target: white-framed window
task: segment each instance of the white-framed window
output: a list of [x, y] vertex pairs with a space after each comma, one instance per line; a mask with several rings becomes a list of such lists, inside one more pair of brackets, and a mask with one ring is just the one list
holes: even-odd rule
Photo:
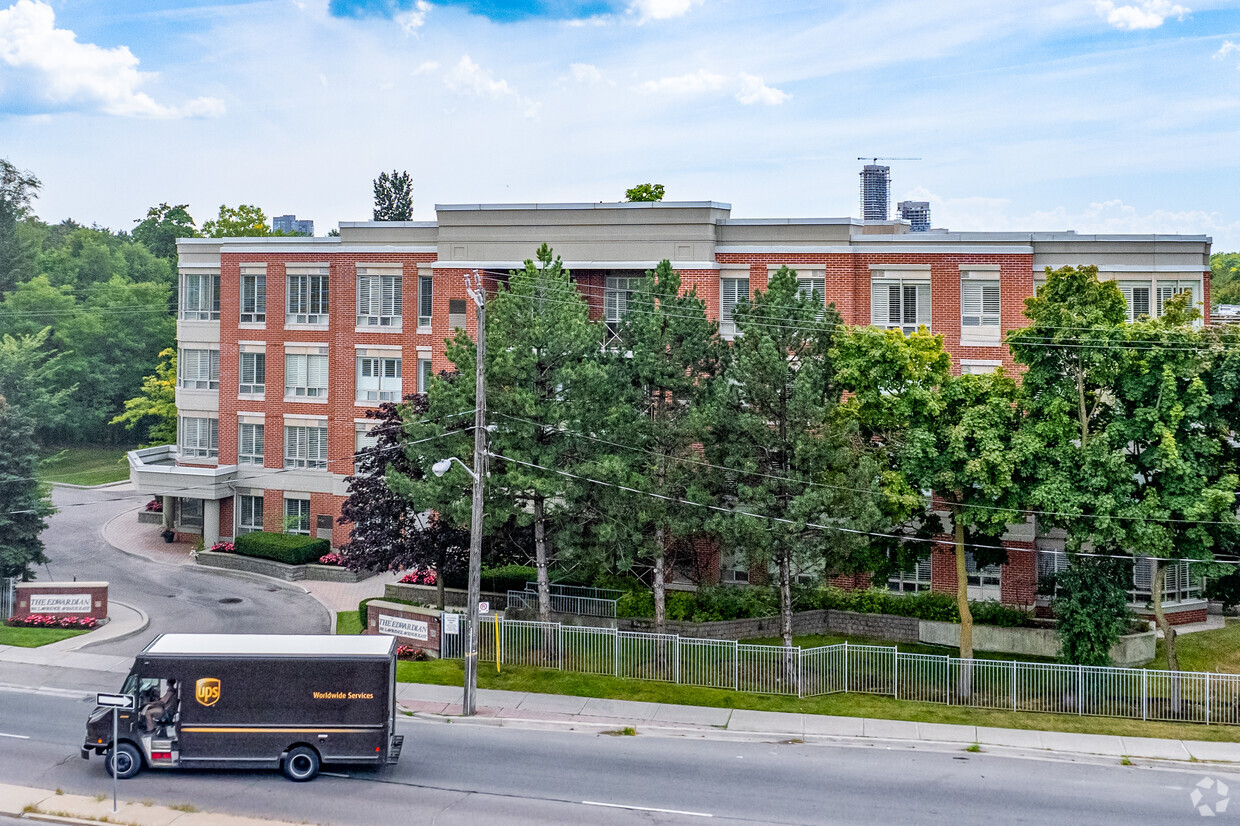
[[240, 282], [240, 323], [247, 324], [260, 324], [265, 323], [266, 304], [266, 276], [265, 267], [260, 270], [243, 267]]
[[966, 552], [966, 573], [968, 586], [987, 588], [998, 588], [1001, 583], [1001, 565], [991, 565], [979, 569], [974, 559], [972, 552]]
[[988, 360], [960, 359], [961, 375], [981, 375], [992, 374], [1001, 366], [1001, 362], [996, 360]]
[[1196, 303], [1196, 282], [1190, 281], [1171, 281], [1161, 280], [1156, 283], [1155, 294], [1155, 316], [1162, 317], [1165, 303], [1174, 297], [1182, 293], [1188, 293], [1190, 307]]
[[430, 328], [432, 324], [433, 294], [433, 280], [431, 276], [418, 276], [418, 320], [417, 324], [419, 328]]
[[604, 319], [609, 332], [613, 336], [619, 332], [619, 324], [626, 312], [629, 304], [633, 299], [635, 293], [643, 288], [645, 281], [644, 277], [610, 276], [605, 278], [604, 293]]
[[239, 395], [262, 398], [265, 393], [265, 352], [253, 352], [242, 350], [239, 355]]
[[284, 467], [291, 468], [326, 469], [328, 455], [327, 451], [328, 441], [327, 426], [285, 425], [285, 456]]
[[365, 423], [355, 423], [355, 451], [354, 455], [355, 465], [357, 460], [363, 453], [372, 449], [378, 445], [378, 436], [374, 432], [376, 425], [372, 422]]
[[1001, 340], [1000, 313], [1001, 309], [1000, 296], [1000, 283], [998, 279], [983, 279], [966, 276], [962, 277], [961, 288], [961, 344], [998, 345]]
[[219, 350], [181, 349], [178, 355], [178, 372], [180, 376], [179, 386], [188, 389], [219, 389]]
[[328, 356], [319, 354], [285, 353], [285, 387], [284, 394], [286, 399], [299, 400], [303, 399], [321, 401], [326, 400], [328, 392]]
[[465, 299], [449, 299], [449, 314], [448, 321], [451, 329], [462, 329], [466, 327], [467, 309]]
[[931, 562], [929, 557], [916, 562], [911, 570], [894, 574], [888, 578], [888, 590], [898, 592], [916, 592], [930, 590], [931, 586]]
[[289, 534], [310, 535], [310, 500], [306, 498], [284, 498], [284, 507], [283, 532]]
[[388, 401], [399, 401], [401, 397], [401, 366], [402, 359], [398, 357], [357, 356], [357, 386], [356, 399], [361, 402]]
[[359, 267], [357, 294], [357, 311], [356, 326], [363, 328], [400, 329], [402, 320], [402, 276], [398, 274], [378, 274], [364, 268]]
[[220, 316], [220, 277], [218, 273], [184, 273], [181, 278], [180, 317], [184, 320], [218, 320]]
[[329, 288], [329, 277], [325, 270], [318, 273], [290, 273], [287, 277], [286, 325], [324, 325], [328, 324]]
[[430, 358], [419, 357], [417, 364], [417, 388], [416, 392], [423, 394], [427, 392], [433, 375], [432, 368], [432, 362]]
[[728, 277], [721, 277], [720, 304], [720, 333], [725, 337], [732, 337], [737, 333], [734, 318], [734, 310], [738, 304], [749, 301], [750, 296], [749, 277]]
[[721, 571], [721, 578], [723, 582], [738, 583], [748, 584], [750, 580], [750, 575], [748, 569], [742, 568], [729, 568]]
[[215, 418], [186, 416], [179, 419], [178, 434], [178, 445], [181, 456], [187, 458], [218, 458], [218, 420]]
[[928, 271], [923, 275], [901, 275], [897, 273], [883, 273], [872, 278], [871, 295], [871, 325], [878, 327], [901, 330], [907, 334], [913, 333], [921, 326], [931, 329], [931, 289]]
[[264, 500], [262, 495], [251, 495], [241, 494], [236, 497], [237, 509], [237, 516], [236, 533], [239, 535], [263, 530], [263, 506]]
[[798, 296], [809, 297], [817, 293], [819, 303], [825, 305], [825, 274], [820, 271], [809, 271], [805, 273], [798, 273]]
[[1126, 303], [1127, 319], [1130, 323], [1145, 317], [1150, 317], [1152, 312], [1151, 299], [1151, 286], [1149, 282], [1120, 282], [1119, 287]]
[[242, 465], [251, 465], [262, 466], [264, 462], [264, 424], [240, 422], [238, 428], [238, 451], [237, 464]]

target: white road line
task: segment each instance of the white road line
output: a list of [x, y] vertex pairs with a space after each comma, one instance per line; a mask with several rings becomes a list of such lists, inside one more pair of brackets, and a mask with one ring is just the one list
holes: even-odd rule
[[13, 734], [6, 733], [0, 732], [0, 737], [4, 737], [16, 739], [24, 739], [26, 740], [31, 739], [30, 736], [25, 735]]
[[612, 808], [668, 814], [672, 814], [710, 818], [714, 815], [709, 813], [640, 806], [590, 801], [582, 801], [582, 805], [587, 805]]
[[45, 687], [37, 687], [0, 683], [0, 691], [32, 694], [77, 699], [95, 698], [95, 694], [76, 690]]

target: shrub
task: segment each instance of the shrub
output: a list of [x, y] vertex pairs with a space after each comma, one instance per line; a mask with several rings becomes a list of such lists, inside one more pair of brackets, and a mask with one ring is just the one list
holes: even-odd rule
[[210, 551], [215, 552], [231, 553], [235, 552], [235, 543], [229, 542], [216, 542], [211, 546]]
[[83, 617], [43, 614], [29, 614], [11, 617], [7, 622], [8, 625], [17, 627], [78, 629], [92, 629], [98, 625], [98, 621], [93, 617]]
[[494, 568], [483, 568], [481, 572], [481, 590], [486, 591], [503, 593], [509, 590], [523, 590], [528, 582], [535, 582], [537, 575], [537, 570], [533, 567], [510, 564]]
[[247, 556], [269, 559], [289, 564], [297, 565], [315, 562], [330, 551], [330, 546], [327, 540], [305, 536], [260, 531], [241, 535], [234, 544], [236, 553]]
[[418, 661], [424, 661], [428, 659], [427, 653], [422, 649], [407, 645], [399, 645], [396, 650], [396, 654], [398, 659]]
[[437, 581], [436, 572], [430, 569], [415, 569], [402, 577], [399, 581], [406, 584], [434, 585]]
[[1020, 608], [1014, 607], [991, 601], [971, 602], [969, 607], [975, 623], [983, 625], [1012, 628], [1021, 627], [1029, 624], [1030, 616], [1028, 612]]
[[345, 558], [340, 554], [332, 552], [324, 555], [318, 559], [318, 564], [332, 566], [341, 566], [345, 565]]

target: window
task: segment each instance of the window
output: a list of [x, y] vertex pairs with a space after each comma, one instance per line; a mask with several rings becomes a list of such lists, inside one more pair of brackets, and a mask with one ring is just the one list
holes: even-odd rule
[[220, 276], [215, 274], [188, 273], [182, 276], [181, 299], [181, 318], [185, 320], [218, 320], [220, 316]]
[[218, 458], [218, 420], [214, 418], [200, 417], [183, 417], [179, 419], [178, 442], [181, 456], [187, 458]]
[[416, 392], [424, 394], [428, 391], [430, 381], [433, 375], [432, 368], [432, 361], [428, 358], [419, 358], [417, 364], [417, 388]]
[[992, 565], [979, 569], [971, 552], [966, 552], [966, 573], [968, 586], [995, 588], [1000, 587], [1001, 573], [1001, 565]]
[[401, 357], [392, 357], [358, 356], [357, 361], [357, 387], [356, 400], [361, 401], [399, 401], [401, 396]]
[[430, 328], [432, 321], [433, 294], [432, 277], [428, 276], [420, 276], [418, 280], [418, 328]]
[[908, 277], [896, 275], [885, 275], [873, 278], [871, 292], [871, 324], [878, 327], [902, 330], [906, 334], [914, 332], [921, 326], [930, 327], [930, 281], [927, 275]]
[[265, 323], [266, 299], [266, 271], [249, 273], [244, 266], [242, 270], [240, 289], [240, 323]]
[[253, 465], [262, 466], [264, 459], [264, 424], [241, 422], [238, 428], [238, 465]]
[[286, 325], [324, 325], [328, 323], [328, 276], [325, 272], [318, 274], [289, 274], [287, 279]]
[[1134, 322], [1143, 317], [1149, 317], [1151, 313], [1151, 286], [1147, 283], [1121, 283], [1119, 286], [1126, 303], [1129, 322]]
[[359, 268], [358, 282], [357, 313], [356, 323], [358, 327], [400, 328], [402, 316], [402, 277], [398, 275], [389, 275], [366, 274], [365, 270]]
[[284, 533], [310, 535], [310, 499], [286, 498], [284, 502]]
[[1001, 366], [1001, 362], [997, 361], [993, 361], [962, 359], [960, 363], [962, 375], [981, 375], [992, 374]]
[[263, 530], [263, 512], [264, 500], [262, 495], [238, 495], [237, 500], [237, 527], [236, 531], [237, 535]]
[[290, 353], [285, 355], [285, 389], [284, 394], [287, 399], [302, 399], [326, 400], [328, 389], [328, 359], [326, 355]]
[[916, 562], [910, 571], [894, 573], [888, 580], [888, 590], [898, 592], [915, 592], [929, 590], [931, 586], [931, 563], [929, 557]]
[[239, 358], [239, 394], [243, 395], [261, 397], [265, 394], [265, 352], [249, 352], [241, 351]]
[[735, 336], [736, 330], [733, 316], [736, 305], [749, 300], [749, 277], [739, 278], [726, 277], [721, 279], [720, 310], [720, 334], [729, 337]]
[[721, 577], [724, 582], [744, 583], [748, 583], [750, 578], [748, 569], [738, 568], [734, 569], [726, 569], [721, 572]]
[[363, 453], [376, 447], [378, 443], [378, 437], [375, 426], [370, 423], [365, 424], [357, 424], [355, 431], [355, 451], [354, 458], [356, 463]]
[[978, 280], [967, 278], [962, 279], [961, 290], [961, 344], [979, 344], [998, 345], [1001, 339], [1000, 316], [1000, 286], [998, 280]]
[[466, 325], [466, 301], [463, 299], [449, 299], [449, 326], [453, 329], [463, 329]]
[[819, 303], [825, 303], [825, 278], [822, 273], [812, 273], [802, 276], [798, 276], [798, 295], [804, 297], [810, 297], [815, 293], [817, 294]]
[[609, 333], [613, 336], [619, 332], [619, 323], [622, 319], [634, 297], [634, 293], [641, 290], [645, 281], [644, 277], [607, 277], [605, 281], [604, 296], [604, 317]]
[[1194, 303], [1196, 282], [1186, 281], [1159, 281], [1156, 286], [1155, 297], [1155, 313], [1158, 318], [1162, 316], [1165, 303], [1174, 297], [1182, 293], [1188, 293], [1190, 308]]
[[325, 469], [327, 465], [327, 427], [323, 426], [285, 426], [285, 468]]
[[180, 375], [180, 386], [187, 389], [219, 389], [219, 350], [182, 349], [178, 356], [178, 371]]
[[198, 529], [200, 532], [204, 525], [204, 512], [203, 499], [178, 498], [175, 524], [181, 528]]

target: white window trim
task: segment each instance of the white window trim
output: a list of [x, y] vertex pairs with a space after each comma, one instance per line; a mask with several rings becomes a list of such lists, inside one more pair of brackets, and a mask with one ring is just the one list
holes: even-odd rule
[[[750, 270], [747, 266], [742, 269], [720, 269], [719, 308], [719, 324], [720, 336], [726, 340], [733, 340], [738, 333], [733, 316], [734, 307], [741, 301], [733, 300], [725, 315], [725, 288], [723, 284], [727, 281], [742, 280], [746, 282], [746, 301], [752, 300], [752, 283]], [[739, 294], [735, 297], [739, 299]]]
[[[968, 346], [999, 346], [1002, 341], [1002, 287], [997, 271], [961, 270], [961, 292], [960, 305], [961, 325], [960, 344]], [[966, 289], [979, 289], [977, 312], [967, 312], [965, 296]], [[986, 312], [986, 292], [993, 288], [996, 294], [995, 298], [997, 306], [994, 312]], [[966, 325], [965, 318], [976, 317], [980, 323], [973, 325]]]
[[[266, 442], [264, 421], [246, 421], [246, 416], [239, 416], [237, 444], [237, 464], [257, 467], [264, 467]], [[243, 453], [242, 428], [262, 428], [262, 451]]]
[[[326, 264], [320, 265], [290, 264], [285, 267], [284, 289], [285, 307], [285, 329], [327, 329], [330, 321], [331, 299], [330, 300], [331, 284], [330, 268]], [[325, 285], [323, 295], [326, 306], [319, 308], [319, 312], [310, 312], [310, 297], [308, 280], [306, 297], [307, 305], [305, 313], [293, 312], [291, 296], [295, 278], [325, 278]]]
[[[417, 277], [416, 294], [415, 299], [417, 303], [417, 324], [416, 329], [418, 333], [429, 334], [432, 330], [434, 287], [433, 277], [430, 272], [423, 272], [420, 266]], [[430, 285], [432, 311], [432, 315], [423, 315], [423, 279], [427, 279]]]
[[[249, 348], [245, 346], [240, 346], [238, 356], [238, 400], [261, 400], [265, 398], [266, 375], [266, 356], [265, 349]], [[256, 358], [261, 357], [263, 361], [263, 378], [261, 382], [257, 381], [257, 374], [254, 381], [247, 384], [251, 389], [246, 390], [247, 383], [244, 379], [244, 371], [243, 363], [246, 357]]]
[[[326, 470], [329, 462], [328, 445], [329, 439], [326, 424], [318, 425], [312, 425], [301, 423], [291, 423], [286, 419], [283, 432], [283, 467], [289, 469], [312, 470]], [[306, 430], [305, 455], [300, 455], [299, 445], [293, 444], [290, 451], [290, 431]], [[321, 434], [316, 437], [319, 442], [319, 455], [311, 456], [310, 443], [310, 430], [320, 430]]]
[[[402, 394], [403, 359], [399, 353], [381, 351], [376, 353], [358, 352], [355, 358], [355, 404], [359, 406], [376, 406], [384, 402], [399, 402]], [[369, 366], [366, 362], [377, 362], [380, 374], [369, 378], [375, 380], [375, 389], [363, 388], [363, 368]], [[387, 375], [389, 366], [394, 362], [396, 375], [392, 376]], [[370, 397], [373, 392], [374, 398]]]
[[[239, 327], [245, 329], [263, 329], [266, 325], [266, 288], [267, 268], [266, 264], [241, 264], [240, 269], [239, 298]], [[248, 278], [255, 278], [255, 310], [248, 314], [252, 317], [247, 320], [244, 306], [246, 291], [246, 282]], [[262, 279], [262, 308], [260, 313], [258, 307], [258, 279]]]
[[[286, 402], [324, 404], [328, 402], [330, 390], [330, 357], [321, 351], [327, 348], [296, 346], [286, 346], [284, 354], [284, 385], [283, 397]], [[306, 358], [306, 379], [304, 385], [291, 384], [289, 358]], [[323, 374], [324, 384], [311, 387], [310, 380], [310, 358], [324, 359]], [[303, 394], [296, 393], [298, 389], [305, 390]], [[316, 391], [322, 390], [321, 395]], [[309, 393], [313, 389], [315, 394]], [[291, 388], [294, 392], [290, 393]]]
[[[235, 494], [236, 500], [235, 513], [236, 519], [235, 530], [237, 536], [247, 533], [261, 531], [264, 527], [265, 495], [262, 491], [254, 492], [237, 490]], [[242, 522], [243, 515], [242, 498], [263, 500], [264, 506], [258, 513], [258, 521], [256, 526], [252, 523], [248, 525]]]
[[[281, 528], [284, 533], [307, 536], [311, 535], [311, 499], [309, 495], [292, 494], [285, 492], [282, 504], [282, 523]], [[289, 515], [288, 502], [305, 502], [306, 530], [290, 530], [286, 527]], [[302, 515], [297, 513], [299, 520]], [[299, 504], [298, 511], [302, 510]]]
[[[220, 318], [220, 274], [218, 270], [196, 272], [181, 270], [179, 276], [178, 318], [187, 321], [211, 321], [218, 322]], [[200, 299], [198, 308], [191, 309], [185, 304], [190, 293], [189, 280], [196, 280], [200, 282], [197, 289]], [[207, 287], [205, 292], [210, 293], [205, 302], [201, 298], [204, 293], [201, 282], [205, 280]]]
[[[884, 329], [899, 329], [908, 334], [923, 326], [933, 332], [932, 319], [933, 295], [929, 269], [929, 265], [901, 265], [901, 267], [885, 267], [876, 272], [872, 272], [870, 296], [871, 325]], [[879, 313], [875, 298], [877, 289], [889, 290], [892, 286], [900, 289], [901, 311], [909, 288], [913, 289], [916, 305], [914, 321], [894, 323], [890, 321], [889, 299], [885, 299], [882, 305], [886, 312]], [[871, 265], [871, 270], [875, 270], [879, 265]], [[924, 309], [921, 299], [925, 296]]]
[[[403, 324], [403, 269], [401, 265], [360, 265], [356, 266], [355, 298], [357, 310], [355, 324], [356, 332], [401, 332]], [[380, 292], [378, 302], [379, 314], [364, 312], [375, 307], [363, 307], [362, 282], [367, 279], [377, 279]], [[385, 279], [394, 279], [395, 283], [391, 295], [391, 307], [384, 307], [385, 300], [383, 292]], [[367, 285], [369, 291], [372, 285]]]

